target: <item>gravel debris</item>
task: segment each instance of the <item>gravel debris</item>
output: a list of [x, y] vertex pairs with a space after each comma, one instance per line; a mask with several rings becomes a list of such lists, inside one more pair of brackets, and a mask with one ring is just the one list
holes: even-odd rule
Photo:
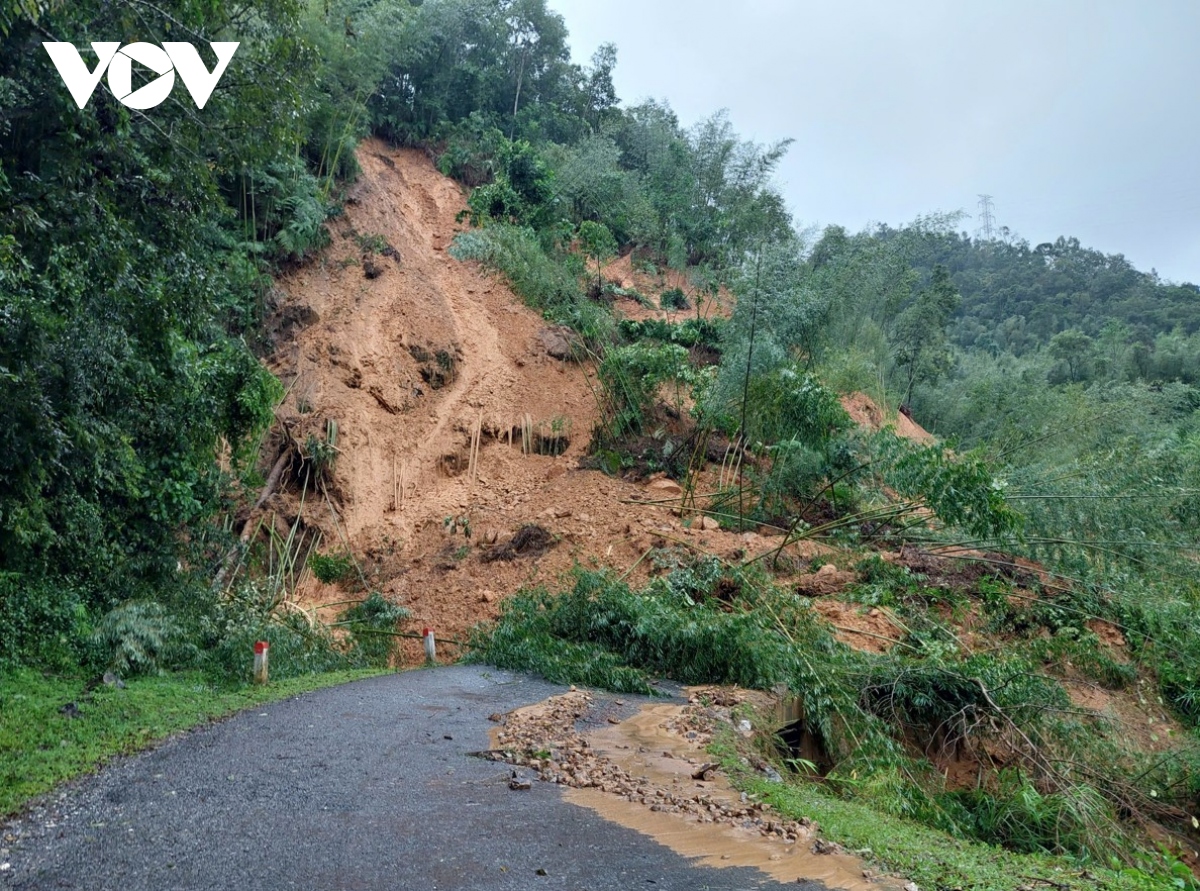
[[[809, 819], [792, 820], [779, 817], [769, 805], [742, 796], [741, 800], [731, 800], [702, 788], [691, 789], [669, 788], [646, 777], [634, 775], [592, 747], [576, 725], [592, 710], [593, 695], [576, 690], [548, 699], [540, 707], [510, 712], [495, 733], [496, 748], [479, 754], [491, 760], [532, 769], [539, 780], [573, 788], [593, 788], [645, 806], [653, 812], [676, 814], [699, 823], [718, 823], [759, 832], [762, 836], [790, 844], [810, 841], [819, 828]], [[678, 717], [667, 719], [662, 726], [700, 750], [706, 745], [719, 721], [731, 722], [730, 708], [737, 703], [724, 691], [720, 705], [703, 690], [694, 695]], [[714, 764], [704, 763], [702, 776], [709, 777], [718, 770]]]

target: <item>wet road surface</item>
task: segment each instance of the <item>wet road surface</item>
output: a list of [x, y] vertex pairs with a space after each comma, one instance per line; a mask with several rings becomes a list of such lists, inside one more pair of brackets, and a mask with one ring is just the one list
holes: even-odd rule
[[391, 891], [442, 889], [586, 889], [588, 890], [785, 888], [752, 868], [711, 869], [695, 865], [648, 838], [565, 801], [558, 786], [535, 781], [527, 792], [509, 790], [510, 767], [468, 754], [489, 747], [489, 715], [528, 705], [565, 690], [561, 686], [480, 666], [458, 666], [390, 675], [315, 692], [260, 708], [171, 740], [152, 752], [122, 761], [75, 785], [6, 829], [17, 838], [5, 858], [10, 867], [0, 873], [0, 888], [105, 891], [160, 891], [196, 889]]

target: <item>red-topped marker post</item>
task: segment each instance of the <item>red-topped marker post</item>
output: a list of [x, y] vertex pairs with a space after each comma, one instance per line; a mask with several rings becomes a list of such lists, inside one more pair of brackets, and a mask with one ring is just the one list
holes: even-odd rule
[[257, 641], [254, 646], [254, 657], [253, 678], [254, 684], [266, 684], [268, 681], [268, 666], [269, 642], [265, 641]]

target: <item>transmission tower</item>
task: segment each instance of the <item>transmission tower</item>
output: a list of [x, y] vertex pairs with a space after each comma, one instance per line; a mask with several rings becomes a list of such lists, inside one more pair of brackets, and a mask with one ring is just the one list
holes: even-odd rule
[[994, 205], [992, 196], [984, 194], [978, 196], [979, 202], [981, 221], [980, 231], [985, 239], [991, 241], [994, 237]]

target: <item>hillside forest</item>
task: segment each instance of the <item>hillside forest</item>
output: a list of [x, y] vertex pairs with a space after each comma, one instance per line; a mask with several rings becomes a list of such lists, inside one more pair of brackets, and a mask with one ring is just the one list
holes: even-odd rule
[[[822, 757], [788, 766], [788, 782], [1012, 856], [1046, 857], [1107, 887], [1192, 887], [1187, 852], [1200, 841], [1200, 629], [1195, 620], [1200, 524], [1200, 287], [1165, 280], [1067, 236], [1034, 246], [1005, 228], [994, 239], [969, 235], [964, 213], [932, 213], [901, 226], [803, 228], [771, 179], [789, 144], [758, 144], [739, 135], [728, 112], [683, 123], [666, 101], [621, 102], [613, 86], [618, 47], [606, 43], [577, 65], [563, 19], [542, 0], [76, 0], [0, 1], [0, 672], [124, 676], [195, 670], [216, 686], [244, 683], [251, 644], [268, 638], [279, 675], [398, 664], [410, 609], [375, 586], [370, 556], [329, 534], [323, 548], [300, 549], [301, 526], [252, 526], [258, 495], [286, 485], [298, 499], [331, 499], [347, 433], [332, 416], [276, 464], [278, 413], [294, 382], [268, 371], [283, 302], [277, 281], [317, 263], [344, 223], [367, 138], [421, 154], [463, 191], [461, 230], [446, 250], [456, 263], [497, 278], [571, 345], [566, 360], [591, 380], [594, 422], [577, 468], [598, 478], [675, 480], [680, 518], [773, 541], [760, 555], [658, 544], [632, 567], [584, 558], [561, 583], [505, 591], [497, 620], [474, 628], [464, 655], [560, 680], [649, 693], [651, 677], [791, 691]], [[133, 111], [102, 89], [80, 110], [40, 46], [47, 40], [84, 46], [97, 38], [127, 42], [193, 41], [210, 67], [209, 40], [240, 40], [238, 53], [202, 112], [180, 88], [157, 109]], [[1078, 687], [1162, 708], [1168, 738], [1142, 744], [1071, 694]], [[882, 610], [899, 630], [887, 648], [849, 647], [816, 607], [830, 593], [853, 610]], [[304, 572], [347, 590], [337, 619], [319, 622], [284, 603]], [[933, 863], [921, 886], [965, 887], [949, 866]], [[865, 426], [845, 408], [851, 397], [878, 407], [882, 422]], [[951, 782], [946, 758], [979, 767], [969, 781]], [[897, 436], [902, 419], [916, 419], [933, 437]], [[813, 587], [822, 570], [845, 580], [834, 593]], [[391, 246], [357, 234], [365, 258]], [[447, 516], [448, 532], [471, 535], [467, 522]]]

